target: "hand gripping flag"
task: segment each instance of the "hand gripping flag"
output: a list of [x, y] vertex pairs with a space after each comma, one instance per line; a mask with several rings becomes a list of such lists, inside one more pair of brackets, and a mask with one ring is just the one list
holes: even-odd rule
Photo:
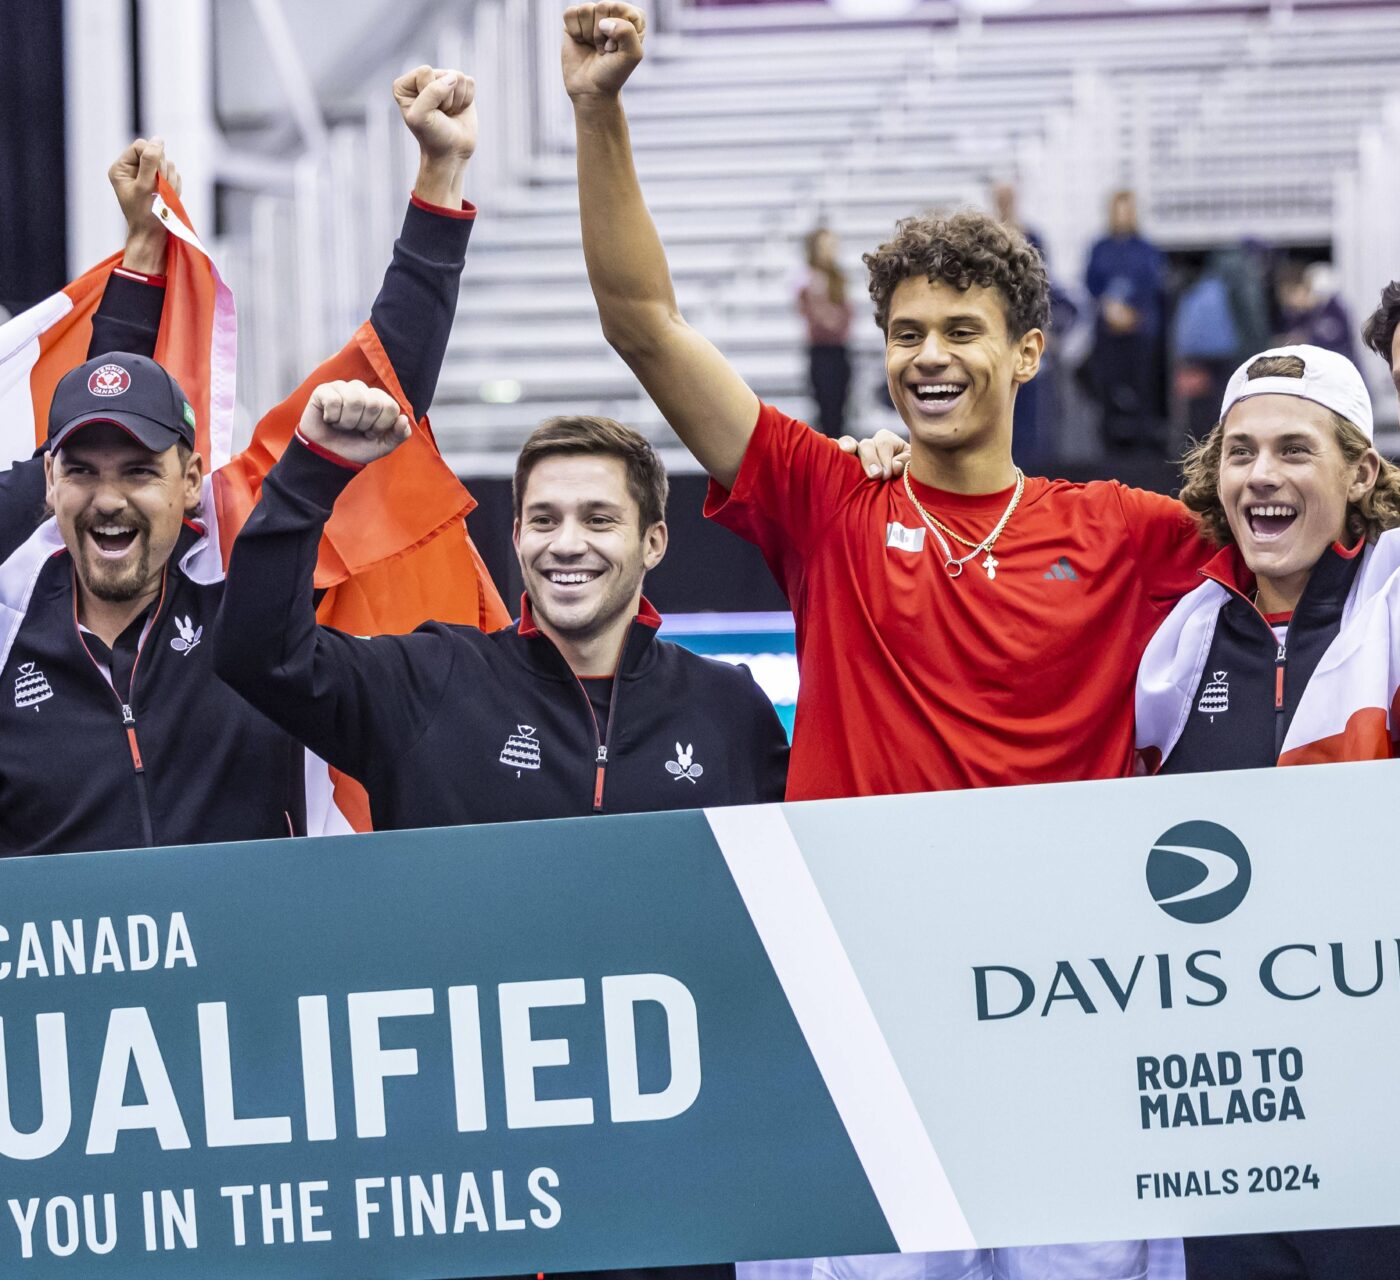
[[[315, 582], [324, 593], [317, 614], [322, 622], [358, 634], [405, 633], [429, 618], [495, 630], [511, 619], [466, 531], [465, 518], [476, 503], [442, 458], [425, 416], [395, 454], [359, 474], [341, 497], [320, 545]], [[264, 477], [288, 444], [312, 389], [324, 381], [356, 379], [386, 389], [407, 413], [412, 412], [371, 323], [365, 322], [341, 351], [322, 364], [295, 392], [261, 419], [247, 448], [231, 458], [236, 352], [235, 302], [174, 193], [162, 179], [152, 208], [171, 234], [167, 256], [166, 292], [155, 358], [179, 380], [197, 414], [197, 445], [208, 465], [204, 508], [225, 567], [235, 537], [257, 500]], [[58, 380], [86, 359], [93, 317], [120, 254], [114, 254], [41, 303], [0, 326], [0, 466], [29, 456], [46, 437], [48, 408]], [[360, 785], [332, 771], [333, 796], [324, 764], [308, 759], [308, 829], [314, 833], [369, 829], [368, 802]]]
[[[198, 447], [212, 473], [230, 460], [236, 360], [236, 315], [233, 297], [195, 233], [174, 192], [161, 179], [152, 210], [171, 233], [165, 302], [154, 358], [179, 381], [196, 413]], [[121, 264], [120, 252], [95, 266], [60, 291], [0, 327], [0, 453], [5, 463], [26, 457], [45, 440], [48, 409], [56, 385], [63, 375], [86, 360], [93, 318], [112, 270]]]

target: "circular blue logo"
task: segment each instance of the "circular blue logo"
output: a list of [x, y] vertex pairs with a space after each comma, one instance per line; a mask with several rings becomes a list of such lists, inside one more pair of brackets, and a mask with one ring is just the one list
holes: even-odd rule
[[1235, 834], [1219, 824], [1197, 820], [1180, 823], [1158, 837], [1147, 859], [1146, 874], [1148, 888], [1155, 902], [1165, 913], [1182, 922], [1197, 924], [1217, 922], [1233, 912], [1243, 901], [1252, 878], [1248, 852]]

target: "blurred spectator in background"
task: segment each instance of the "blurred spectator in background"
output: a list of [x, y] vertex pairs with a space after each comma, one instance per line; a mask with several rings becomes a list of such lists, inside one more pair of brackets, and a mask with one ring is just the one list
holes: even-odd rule
[[1044, 256], [1045, 252], [1043, 243], [1036, 232], [1022, 223], [1019, 216], [1017, 188], [1012, 182], [1001, 181], [992, 185], [991, 198], [994, 215], [1002, 224], [1020, 231], [1026, 240]]
[[846, 402], [851, 378], [851, 367], [848, 344], [853, 309], [848, 299], [845, 279], [839, 264], [839, 243], [835, 234], [826, 226], [818, 226], [805, 237], [806, 271], [797, 292], [797, 308], [805, 323], [811, 392], [817, 407], [816, 428], [825, 435], [836, 439], [843, 434]]
[[1316, 262], [1302, 269], [1292, 267], [1281, 272], [1277, 288], [1283, 331], [1279, 341], [1286, 345], [1308, 344], [1336, 352], [1355, 363], [1357, 354], [1353, 337], [1352, 320], [1340, 295], [1336, 272], [1330, 263]]
[[1196, 280], [1181, 292], [1172, 321], [1170, 346], [1173, 362], [1173, 394], [1189, 438], [1201, 439], [1214, 427], [1230, 374], [1246, 353], [1262, 349], [1271, 341], [1264, 259], [1258, 245], [1249, 244], [1214, 251], [1208, 258]]
[[1172, 378], [1173, 396], [1183, 415], [1188, 438], [1201, 439], [1215, 424], [1217, 411], [1241, 344], [1225, 283], [1208, 263], [1194, 282], [1181, 293], [1172, 323], [1170, 345], [1173, 363]]
[[1272, 269], [1271, 251], [1263, 241], [1247, 238], [1239, 246], [1216, 251], [1211, 260], [1213, 269], [1226, 286], [1240, 344], [1237, 358], [1241, 361], [1250, 353], [1264, 349], [1272, 343], [1274, 332], [1271, 322], [1270, 301], [1270, 281]]
[[[1061, 398], [1056, 392], [1060, 374], [1057, 335], [1063, 335], [1074, 323], [1079, 310], [1067, 293], [1057, 285], [1052, 275], [1050, 282], [1051, 325], [1046, 331], [1046, 345], [1038, 375], [1020, 388], [1015, 401], [1013, 431], [1017, 456], [1025, 467], [1035, 470], [1045, 470], [1058, 455], [1054, 430]], [[1012, 182], [1000, 181], [992, 185], [990, 195], [994, 215], [1002, 224], [1020, 232], [1029, 244], [1038, 251], [1049, 272], [1048, 258], [1043, 241], [1035, 229], [1020, 221], [1017, 188]]]
[[1086, 288], [1098, 305], [1094, 342], [1085, 371], [1089, 390], [1102, 408], [1102, 433], [1107, 449], [1162, 448], [1160, 354], [1163, 324], [1165, 260], [1161, 251], [1139, 234], [1134, 192], [1120, 189], [1110, 201], [1108, 234], [1093, 245], [1086, 274]]

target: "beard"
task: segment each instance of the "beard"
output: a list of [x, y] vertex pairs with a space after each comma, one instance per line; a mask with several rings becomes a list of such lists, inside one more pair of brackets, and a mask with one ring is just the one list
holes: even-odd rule
[[77, 559], [77, 568], [84, 587], [95, 598], [111, 603], [125, 603], [138, 598], [148, 589], [151, 576], [151, 555], [148, 526], [136, 525], [132, 552], [119, 561], [104, 560], [89, 543], [89, 533], [86, 527], [79, 531], [83, 553]]

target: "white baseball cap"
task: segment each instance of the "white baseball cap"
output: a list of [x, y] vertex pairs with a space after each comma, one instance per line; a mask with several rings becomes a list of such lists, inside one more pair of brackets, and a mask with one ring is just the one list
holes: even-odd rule
[[[1225, 392], [1220, 415], [1222, 422], [1235, 403], [1249, 397], [1268, 394], [1291, 396], [1311, 401], [1331, 410], [1355, 425], [1371, 441], [1374, 437], [1373, 411], [1370, 396], [1360, 372], [1352, 362], [1336, 352], [1310, 345], [1293, 345], [1270, 349], [1250, 357], [1231, 376]], [[1287, 356], [1296, 357], [1303, 362], [1304, 370], [1302, 377], [1276, 376], [1249, 378], [1248, 369], [1259, 359]]]

